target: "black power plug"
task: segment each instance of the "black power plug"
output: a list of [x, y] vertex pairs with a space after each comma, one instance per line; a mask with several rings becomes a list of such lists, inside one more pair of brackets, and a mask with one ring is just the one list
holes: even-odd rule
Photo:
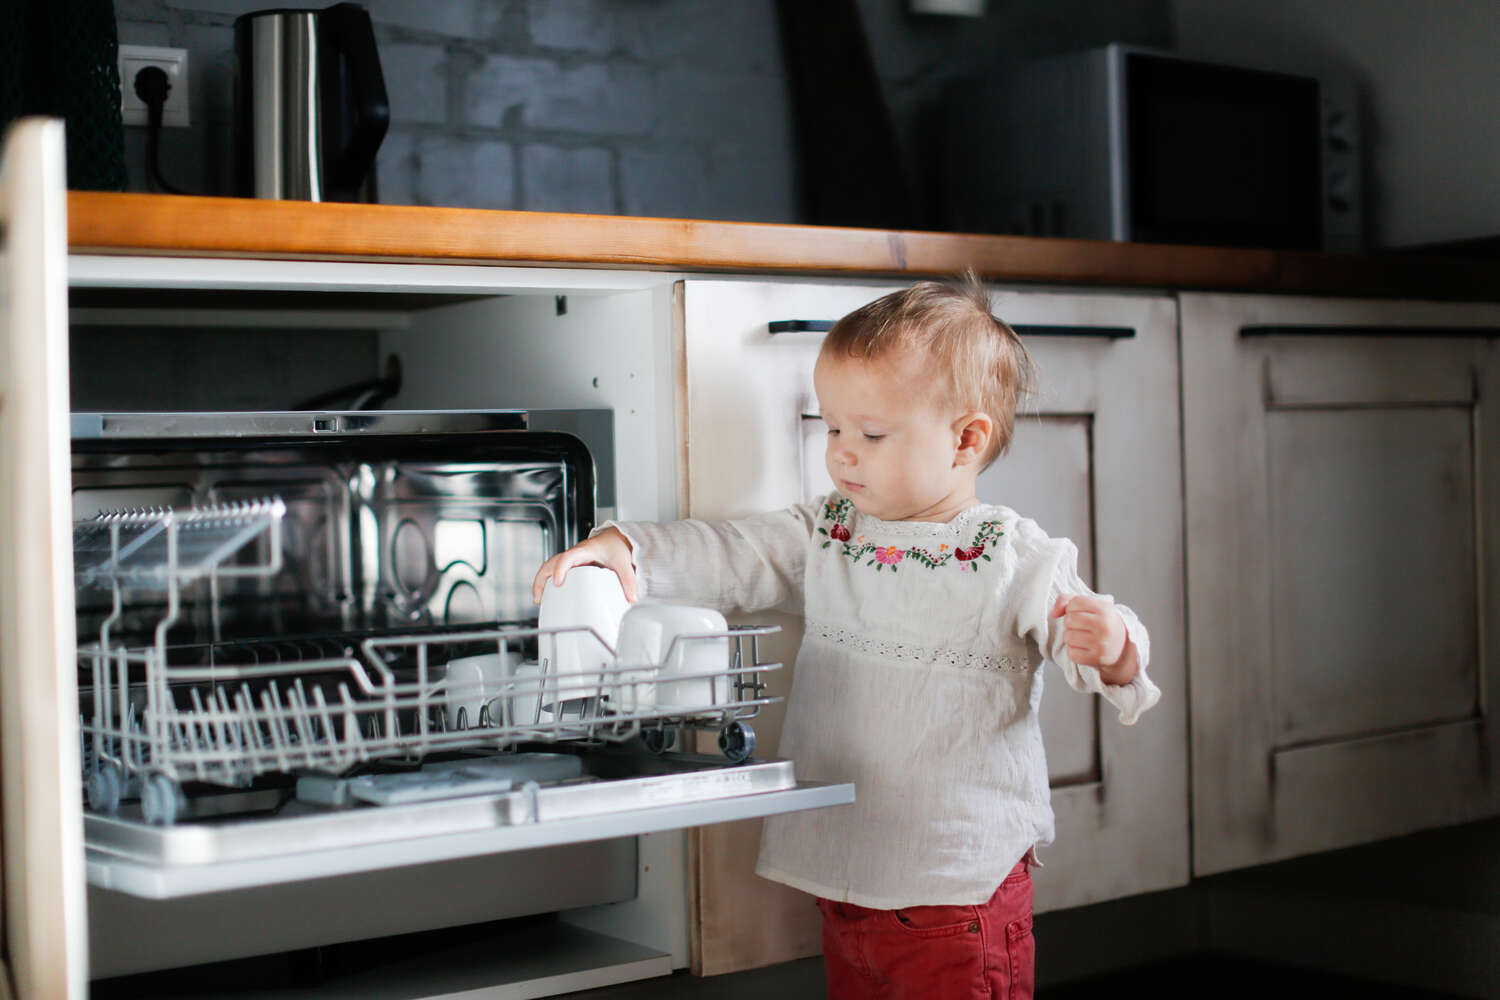
[[166, 181], [161, 172], [159, 162], [159, 142], [162, 125], [164, 105], [172, 86], [166, 72], [157, 66], [146, 66], [137, 73], [133, 82], [134, 93], [146, 105], [148, 113], [148, 165], [151, 177], [158, 188], [169, 193], [178, 194], [185, 193]]

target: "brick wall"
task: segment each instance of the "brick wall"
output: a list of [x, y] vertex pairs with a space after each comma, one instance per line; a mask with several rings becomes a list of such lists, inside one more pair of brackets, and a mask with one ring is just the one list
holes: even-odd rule
[[[787, 222], [799, 221], [793, 128], [773, 0], [365, 0], [376, 29], [393, 120], [378, 161], [379, 200], [394, 203]], [[1162, 46], [1172, 35], [1168, 0], [994, 0], [982, 20], [912, 15], [905, 0], [858, 0], [872, 52], [925, 216], [935, 220], [933, 108], [945, 82], [1020, 55], [1122, 40]], [[165, 130], [162, 167], [170, 182], [195, 193], [231, 194], [232, 21], [241, 13], [274, 5], [263, 0], [115, 0], [121, 42], [189, 48], [193, 128]], [[127, 127], [127, 161], [133, 190], [146, 190], [144, 128]]]

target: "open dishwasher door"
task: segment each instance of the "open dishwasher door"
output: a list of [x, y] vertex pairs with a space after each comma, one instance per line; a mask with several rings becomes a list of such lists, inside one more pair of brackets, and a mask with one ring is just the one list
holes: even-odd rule
[[[537, 628], [529, 580], [544, 558], [586, 536], [593, 524], [596, 464], [610, 433], [609, 411], [473, 413], [90, 414], [74, 416], [74, 538], [88, 881], [97, 887], [148, 899], [173, 899], [592, 842], [851, 802], [853, 787], [799, 781], [792, 761], [755, 759], [751, 719], [768, 702], [757, 640], [772, 629], [742, 626], [686, 638], [722, 653], [716, 677], [696, 676], [698, 700], [656, 698], [657, 667], [616, 665], [609, 641], [589, 628]], [[718, 731], [723, 757], [676, 753], [672, 743], [689, 728]], [[582, 653], [567, 672], [545, 655], [565, 638]], [[483, 678], [459, 668], [485, 661]]]

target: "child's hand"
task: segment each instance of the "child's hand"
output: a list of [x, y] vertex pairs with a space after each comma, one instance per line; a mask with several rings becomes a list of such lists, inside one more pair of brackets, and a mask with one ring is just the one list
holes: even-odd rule
[[1120, 685], [1130, 683], [1139, 668], [1133, 644], [1129, 642], [1123, 618], [1110, 602], [1089, 595], [1059, 596], [1051, 612], [1051, 618], [1063, 618], [1064, 640], [1074, 663], [1098, 669], [1105, 683]]
[[637, 598], [637, 582], [633, 564], [631, 544], [624, 534], [612, 526], [549, 559], [540, 568], [533, 582], [533, 600], [539, 605], [549, 576], [555, 585], [561, 585], [570, 569], [580, 565], [601, 565], [614, 571], [619, 578], [627, 601], [634, 602]]

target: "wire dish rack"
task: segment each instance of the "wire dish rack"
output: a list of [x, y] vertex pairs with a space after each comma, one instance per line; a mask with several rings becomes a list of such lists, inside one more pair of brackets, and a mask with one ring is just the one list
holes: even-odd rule
[[[756, 742], [748, 720], [773, 701], [760, 674], [781, 664], [759, 662], [758, 639], [777, 627], [744, 627], [680, 637], [675, 642], [715, 643], [725, 651], [723, 670], [686, 678], [664, 676], [662, 665], [616, 667], [611, 646], [590, 628], [546, 629], [506, 626], [213, 641], [183, 647], [168, 640], [184, 613], [184, 591], [236, 576], [273, 580], [282, 569], [282, 500], [271, 498], [183, 510], [159, 509], [110, 512], [74, 524], [75, 586], [105, 590], [112, 605], [95, 641], [79, 643], [79, 659], [87, 693], [80, 704], [86, 798], [92, 811], [114, 813], [122, 799], [138, 797], [148, 823], [174, 824], [186, 807], [185, 782], [245, 789], [261, 774], [340, 775], [374, 761], [418, 761], [431, 754], [475, 748], [508, 749], [524, 743], [570, 741], [617, 743], [638, 737], [653, 754], [669, 750], [681, 728], [719, 730], [719, 746], [730, 762], [747, 760]], [[550, 662], [521, 659], [544, 635], [588, 649], [584, 667], [562, 675]], [[447, 666], [457, 655], [493, 655], [495, 669], [483, 680], [449, 677]], [[123, 640], [121, 622], [161, 609], [147, 640], [138, 626]]]

